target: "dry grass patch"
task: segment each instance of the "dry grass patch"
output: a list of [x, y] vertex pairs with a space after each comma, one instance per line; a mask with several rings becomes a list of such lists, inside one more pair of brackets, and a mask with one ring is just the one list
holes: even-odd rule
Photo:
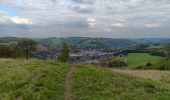
[[170, 78], [170, 71], [165, 71], [151, 70], [127, 70], [115, 69], [111, 69], [116, 72], [128, 74], [136, 77], [141, 77], [146, 79], [159, 80], [160, 81], [161, 80], [162, 82], [162, 78], [166, 78], [163, 76], [169, 76]]

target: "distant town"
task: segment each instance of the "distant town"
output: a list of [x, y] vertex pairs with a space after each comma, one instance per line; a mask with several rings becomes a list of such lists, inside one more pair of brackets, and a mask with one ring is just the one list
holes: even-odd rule
[[[103, 49], [101, 50], [84, 50], [77, 52], [70, 52], [70, 63], [77, 64], [99, 64], [101, 60], [102, 61], [103, 60], [112, 58], [114, 56], [125, 56], [127, 55], [127, 51], [125, 50], [114, 50], [107, 52], [107, 50]], [[40, 59], [53, 60], [57, 60], [58, 57], [60, 53], [59, 50], [60, 52], [61, 48], [53, 48], [53, 50], [51, 51], [49, 51], [49, 48], [47, 46], [40, 44], [37, 45], [37, 50], [40, 52], [48, 52], [50, 53], [47, 53], [42, 56], [43, 55], [34, 57]]]

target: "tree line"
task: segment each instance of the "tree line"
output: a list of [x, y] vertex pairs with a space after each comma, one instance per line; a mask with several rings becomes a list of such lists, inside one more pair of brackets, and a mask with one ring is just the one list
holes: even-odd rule
[[17, 42], [15, 45], [12, 46], [10, 45], [1, 44], [0, 47], [0, 57], [3, 58], [24, 58], [29, 59], [32, 51], [36, 50], [36, 42], [30, 39], [22, 39], [18, 41]]
[[[20, 39], [22, 40], [18, 40], [16, 44], [14, 46], [2, 44], [0, 44], [0, 58], [24, 58], [28, 59], [32, 57], [32, 52], [36, 51], [36, 48], [37, 44], [34, 40], [30, 39]], [[62, 49], [60, 55], [58, 57], [58, 61], [64, 62], [68, 62], [69, 60], [69, 48], [66, 42], [63, 42], [62, 45]]]

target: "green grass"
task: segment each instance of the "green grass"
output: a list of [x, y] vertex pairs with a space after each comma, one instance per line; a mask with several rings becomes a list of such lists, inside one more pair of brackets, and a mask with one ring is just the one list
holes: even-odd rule
[[153, 68], [161, 70], [170, 70], [170, 59], [166, 59], [162, 60], [156, 63], [153, 67]]
[[[25, 60], [19, 59], [21, 60], [0, 59], [0, 100], [64, 100], [65, 82], [66, 75], [71, 65], [67, 64], [59, 63], [55, 61], [49, 61], [29, 60]], [[89, 67], [82, 65], [74, 65], [75, 69], [73, 79], [73, 95], [72, 100], [115, 100], [129, 100], [170, 100], [170, 84], [157, 81], [150, 80], [129, 76], [125, 74], [119, 74], [115, 72], [109, 70], [98, 68]]]
[[[136, 67], [137, 69], [155, 69], [155, 70], [169, 70], [170, 71], [170, 59], [168, 58], [167, 59], [164, 59], [150, 66], [139, 66], [139, 67]], [[169, 81], [170, 81], [170, 78], [169, 78]], [[169, 76], [170, 77], [170, 76]]]
[[129, 53], [127, 57], [128, 66], [130, 67], [134, 67], [144, 65], [146, 65], [146, 63], [155, 63], [161, 60], [162, 58], [158, 56], [153, 56], [147, 53]]
[[124, 100], [169, 100], [170, 98], [170, 84], [163, 83], [151, 80], [143, 79], [130, 76], [123, 74], [113, 73], [113, 72], [109, 70], [99, 69], [81, 66], [79, 66], [75, 68], [77, 72], [75, 77], [74, 78], [74, 86], [73, 90], [74, 96], [73, 95], [74, 100], [121, 100], [119, 99]]
[[21, 98], [24, 100], [56, 100], [56, 99], [60, 100], [64, 99], [64, 95], [63, 97], [64, 91], [65, 73], [67, 72], [68, 68], [69, 68], [67, 64], [61, 64], [53, 61], [48, 61], [28, 60], [30, 61], [24, 60], [11, 60], [4, 59], [0, 60], [0, 99], [3, 100], [13, 100]]

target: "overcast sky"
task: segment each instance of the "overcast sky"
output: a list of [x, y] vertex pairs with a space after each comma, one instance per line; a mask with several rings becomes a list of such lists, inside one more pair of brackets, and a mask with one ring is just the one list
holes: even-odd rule
[[121, 38], [141, 38], [170, 37], [170, 0], [0, 0], [0, 37], [6, 36], [27, 37], [79, 37], [77, 36], [84, 37], [98, 37]]

